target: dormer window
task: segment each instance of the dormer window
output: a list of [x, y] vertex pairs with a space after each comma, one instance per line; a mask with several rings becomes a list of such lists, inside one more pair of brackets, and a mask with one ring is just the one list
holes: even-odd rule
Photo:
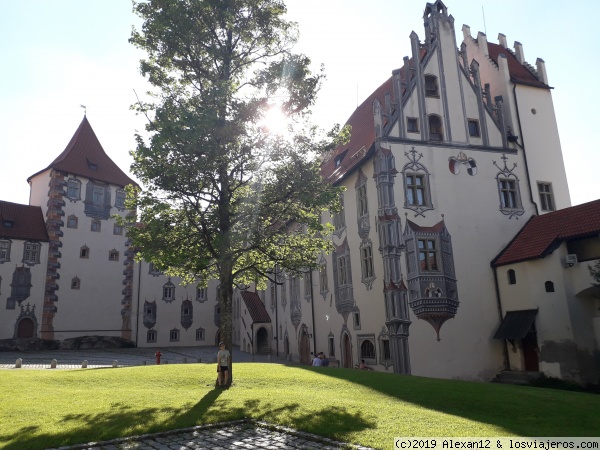
[[98, 167], [96, 163], [90, 162], [92, 161], [87, 160], [87, 162], [89, 169], [93, 171], [97, 171]]
[[428, 97], [435, 97], [439, 98], [439, 93], [438, 86], [437, 77], [433, 75], [425, 75], [425, 96]]

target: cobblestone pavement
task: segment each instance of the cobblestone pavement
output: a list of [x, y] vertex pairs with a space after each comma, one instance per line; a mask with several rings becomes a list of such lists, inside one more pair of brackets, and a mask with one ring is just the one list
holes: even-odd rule
[[369, 448], [340, 442], [315, 435], [248, 419], [240, 421], [197, 427], [150, 435], [144, 435], [98, 443], [90, 443], [48, 450], [185, 450], [208, 449], [214, 450], [291, 449], [346, 449], [369, 450]]

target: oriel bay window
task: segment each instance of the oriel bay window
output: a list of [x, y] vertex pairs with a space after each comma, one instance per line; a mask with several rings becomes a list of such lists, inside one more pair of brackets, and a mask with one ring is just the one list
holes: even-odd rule
[[438, 258], [435, 239], [418, 239], [418, 252], [420, 268], [421, 271], [438, 271]]

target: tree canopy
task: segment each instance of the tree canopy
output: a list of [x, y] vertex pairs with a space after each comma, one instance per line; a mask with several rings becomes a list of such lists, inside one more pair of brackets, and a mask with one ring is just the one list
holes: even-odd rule
[[[331, 250], [330, 225], [320, 223], [321, 212], [339, 210], [339, 189], [322, 180], [318, 156], [334, 147], [346, 135], [335, 128], [324, 136], [317, 127], [309, 125], [309, 113], [324, 77], [323, 70], [315, 74], [310, 68], [310, 58], [292, 52], [298, 36], [296, 25], [284, 19], [285, 5], [279, 0], [152, 0], [134, 3], [134, 11], [144, 20], [141, 30], [133, 30], [130, 42], [147, 53], [147, 58], [141, 61], [141, 72], [152, 85], [151, 100], [133, 106], [149, 120], [145, 135], [138, 134], [132, 169], [145, 188], [129, 196], [131, 206], [137, 208], [139, 225], [130, 228], [130, 236], [140, 256], [168, 274], [179, 276], [185, 281], [205, 283], [210, 279], [218, 279], [222, 316], [221, 331], [229, 348], [231, 343], [230, 311], [233, 288], [271, 278], [275, 266], [296, 274], [315, 266], [317, 254]], [[288, 121], [284, 133], [272, 133], [263, 119], [272, 108], [278, 108]]]

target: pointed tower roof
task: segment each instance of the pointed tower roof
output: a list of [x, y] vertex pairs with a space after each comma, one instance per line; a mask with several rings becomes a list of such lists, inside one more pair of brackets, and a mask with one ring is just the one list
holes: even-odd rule
[[113, 162], [103, 149], [86, 116], [85, 115], [81, 123], [65, 149], [49, 166], [29, 177], [28, 182], [35, 176], [49, 169], [54, 169], [60, 171], [101, 181], [120, 186], [125, 186], [129, 184], [138, 185]]

